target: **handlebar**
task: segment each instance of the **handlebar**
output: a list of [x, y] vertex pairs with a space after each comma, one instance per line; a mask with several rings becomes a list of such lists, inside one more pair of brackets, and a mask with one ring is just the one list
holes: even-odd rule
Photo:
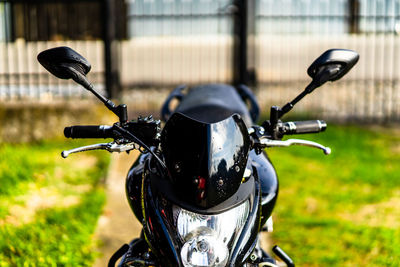
[[160, 130], [160, 120], [155, 121], [151, 116], [143, 118], [139, 117], [137, 121], [132, 121], [121, 123], [116, 123], [112, 126], [100, 125], [72, 126], [64, 128], [64, 135], [68, 138], [112, 138], [115, 140], [109, 143], [86, 146], [62, 152], [62, 156], [65, 158], [70, 154], [89, 150], [104, 149], [110, 152], [118, 152], [129, 151], [133, 149], [138, 149], [141, 151], [147, 151], [154, 156], [154, 157], [165, 170], [166, 168], [165, 164], [154, 151], [149, 148], [152, 146], [156, 146], [159, 144]]
[[64, 130], [64, 136], [68, 138], [105, 138], [114, 138], [113, 130], [113, 126], [99, 125], [83, 125], [81, 126], [75, 126], [65, 127]]
[[320, 149], [327, 155], [331, 154], [331, 149], [315, 142], [310, 141], [306, 140], [294, 139], [290, 139], [283, 141], [281, 140], [284, 135], [322, 132], [327, 128], [327, 124], [321, 120], [311, 120], [307, 121], [279, 122], [273, 126], [268, 120], [261, 126], [254, 126], [248, 129], [248, 134], [252, 137], [253, 143], [253, 147], [256, 151], [256, 153], [261, 153], [262, 149], [269, 147], [286, 147], [294, 145], [300, 145], [312, 147]]
[[298, 121], [288, 122], [282, 123], [279, 129], [282, 135], [289, 134], [297, 134], [312, 133], [316, 133], [324, 131], [327, 127], [327, 125], [325, 121], [321, 120], [309, 120], [307, 121]]
[[[63, 152], [63, 157], [67, 157], [71, 153], [75, 153], [89, 150], [100, 149], [104, 149], [110, 152], [117, 152], [128, 151], [134, 149], [139, 149], [142, 147], [154, 155], [163, 166], [165, 165], [152, 150], [145, 144], [147, 143], [151, 146], [157, 145], [159, 141], [159, 121], [155, 121], [151, 117], [143, 119], [140, 119], [136, 122], [129, 122], [121, 127], [117, 122], [114, 126], [98, 125], [75, 126], [65, 127], [64, 132], [65, 137], [70, 138], [113, 138], [116, 140], [110, 143], [87, 146]], [[254, 141], [253, 147], [260, 153], [261, 149], [268, 147], [273, 147], [297, 145], [302, 145], [314, 147], [323, 150], [326, 155], [330, 154], [330, 149], [314, 142], [304, 140], [292, 139], [281, 141], [282, 136], [286, 134], [317, 133], [326, 130], [327, 124], [321, 120], [309, 120], [311, 121], [278, 122], [274, 128], [270, 127], [273, 125], [267, 123], [262, 126], [254, 126], [248, 129], [248, 132], [252, 137]], [[141, 137], [140, 139], [136, 135]]]

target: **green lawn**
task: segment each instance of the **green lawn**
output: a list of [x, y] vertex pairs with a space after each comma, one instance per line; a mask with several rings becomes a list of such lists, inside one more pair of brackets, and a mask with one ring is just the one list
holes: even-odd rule
[[0, 144], [0, 266], [90, 266], [95, 258], [93, 234], [100, 213], [105, 200], [105, 196], [101, 181], [105, 176], [109, 162], [109, 155], [105, 152], [73, 154], [67, 159], [62, 159], [60, 155], [61, 150], [85, 144], [82, 142], [72, 141], [68, 142], [63, 140], [29, 145], [12, 145]]
[[329, 126], [326, 132], [313, 135], [295, 136], [300, 138], [317, 141], [332, 148], [332, 155], [326, 156], [319, 150], [303, 147], [277, 148], [267, 150], [280, 178], [280, 193], [274, 215], [274, 232], [272, 236], [274, 243], [279, 244], [294, 260], [297, 266], [400, 266], [400, 130], [384, 130], [384, 128], [368, 128], [345, 126]]
[[[274, 215], [275, 225], [272, 237], [294, 260], [297, 266], [400, 266], [400, 130], [385, 133], [380, 129], [340, 126], [329, 127], [325, 133], [295, 137], [318, 141], [332, 148], [332, 155], [325, 157], [321, 151], [305, 147], [276, 148], [267, 150], [280, 177], [280, 193]], [[109, 155], [105, 152], [73, 154], [67, 160], [60, 157], [61, 150], [84, 144], [76, 141], [67, 142], [63, 140], [30, 145], [0, 145], [0, 266], [90, 266], [95, 258], [93, 232], [105, 198], [101, 182], [109, 162]]]

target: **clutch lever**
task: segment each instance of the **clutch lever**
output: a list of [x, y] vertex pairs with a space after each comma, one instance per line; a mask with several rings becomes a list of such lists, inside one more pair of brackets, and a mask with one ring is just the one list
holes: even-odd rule
[[298, 139], [290, 139], [283, 141], [279, 140], [275, 140], [269, 139], [264, 137], [259, 139], [260, 140], [260, 144], [264, 147], [287, 147], [293, 145], [299, 145], [312, 147], [320, 149], [324, 152], [325, 156], [331, 154], [331, 149], [320, 144], [315, 142], [306, 140]]
[[63, 158], [67, 158], [70, 154], [93, 150], [106, 150], [110, 152], [122, 152], [132, 150], [136, 148], [135, 143], [131, 142], [132, 143], [118, 144], [115, 142], [111, 142], [109, 143], [102, 143], [84, 146], [76, 148], [69, 150], [62, 151], [61, 155]]

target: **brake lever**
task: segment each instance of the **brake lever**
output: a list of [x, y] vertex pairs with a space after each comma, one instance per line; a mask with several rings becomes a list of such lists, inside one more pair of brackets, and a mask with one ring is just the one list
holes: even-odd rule
[[278, 140], [274, 140], [266, 138], [260, 138], [260, 144], [264, 146], [265, 147], [287, 147], [293, 145], [299, 145], [312, 147], [320, 149], [324, 152], [325, 156], [331, 154], [331, 149], [320, 144], [315, 142], [306, 140], [298, 139], [289, 139], [284, 141]]
[[110, 152], [122, 152], [132, 150], [136, 148], [135, 143], [131, 142], [131, 143], [122, 144], [118, 144], [115, 142], [111, 142], [109, 143], [102, 143], [90, 145], [85, 146], [76, 148], [69, 150], [62, 151], [61, 155], [63, 158], [67, 158], [70, 154], [93, 150], [106, 150]]

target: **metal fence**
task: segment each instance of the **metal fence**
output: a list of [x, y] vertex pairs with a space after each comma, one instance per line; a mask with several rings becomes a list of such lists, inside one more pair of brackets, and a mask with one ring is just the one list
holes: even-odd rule
[[233, 31], [234, 27], [233, 15], [229, 9], [231, 0], [210, 1], [206, 0], [192, 0], [174, 1], [168, 0], [158, 1], [137, 0], [128, 2], [128, 40], [121, 41], [121, 51], [122, 55], [121, 82], [126, 87], [134, 88], [139, 86], [152, 87], [170, 87], [182, 83], [192, 84], [208, 82], [232, 82], [233, 64], [233, 52], [232, 48], [234, 41]]
[[[331, 117], [337, 119], [354, 119], [372, 121], [392, 121], [400, 119], [399, 57], [400, 50], [400, 0], [394, 0], [288, 0], [284, 1], [264, 0], [246, 1], [247, 32], [246, 39], [247, 50], [246, 59], [248, 83], [253, 83], [265, 112], [270, 105], [283, 105], [299, 93], [310, 80], [305, 71], [315, 58], [330, 48], [344, 48], [356, 50], [360, 55], [360, 61], [352, 71], [341, 81], [326, 85], [301, 102], [294, 110], [307, 114], [323, 113], [323, 117]], [[167, 93], [161, 93], [160, 88], [170, 88], [178, 83], [193, 84], [212, 82], [232, 82], [236, 75], [234, 67], [237, 63], [239, 50], [235, 48], [240, 37], [237, 30], [236, 6], [227, 1], [185, 1], [186, 6], [180, 6], [178, 1], [153, 1], [135, 0], [131, 6], [128, 26], [131, 39], [122, 43], [122, 55], [121, 82], [125, 87], [137, 89], [142, 87], [157, 88], [152, 91], [129, 90], [127, 95], [137, 106], [145, 108], [157, 108]]]
[[[110, 67], [105, 64], [107, 56], [106, 50], [110, 43], [106, 19], [109, 15], [106, 10], [108, 1], [92, 0], [76, 1], [46, 0], [32, 0], [28, 1], [16, 0], [0, 1], [0, 101], [21, 100], [37, 100], [50, 101], [55, 99], [84, 98], [90, 97], [90, 95], [72, 82], [57, 79], [46, 72], [37, 62], [36, 57], [43, 50], [58, 46], [68, 46], [78, 51], [92, 63], [92, 68], [88, 78], [105, 94], [106, 74]], [[115, 30], [114, 35], [120, 38], [125, 36]], [[114, 22], [113, 26], [120, 25]]]
[[[43, 49], [60, 45], [69, 45], [89, 59], [92, 64], [91, 79], [101, 88], [116, 95], [118, 87], [124, 89], [122, 96], [140, 109], [157, 108], [169, 90], [181, 83], [192, 85], [211, 82], [234, 83], [245, 80], [255, 88], [264, 111], [271, 104], [282, 105], [295, 96], [309, 81], [305, 71], [315, 58], [329, 48], [346, 48], [356, 50], [360, 55], [360, 61], [352, 71], [342, 80], [325, 86], [299, 104], [296, 110], [305, 113], [315, 111], [334, 118], [352, 118], [383, 121], [400, 120], [400, 90], [399, 86], [400, 44], [400, 0], [287, 0], [283, 1], [265, 0], [132, 0], [72, 1], [70, 6], [66, 1], [8, 1], [0, 3], [0, 100], [28, 98], [43, 99], [85, 97], [84, 92], [71, 83], [52, 79], [35, 61], [36, 54]], [[71, 14], [81, 12], [74, 16], [66, 16], [59, 2], [66, 2]], [[48, 33], [47, 37], [37, 37], [43, 31]], [[110, 21], [111, 29], [105, 26], [105, 21]], [[47, 17], [47, 26], [40, 22]], [[110, 90], [111, 85], [117, 88]]]
[[392, 121], [400, 119], [400, 89], [399, 82], [400, 74], [398, 70], [400, 66], [400, 1], [396, 0], [376, 1], [369, 0], [351, 1], [342, 0], [332, 1], [298, 1], [290, 0], [284, 1], [258, 0], [255, 12], [255, 36], [251, 39], [255, 51], [253, 60], [257, 75], [259, 93], [265, 105], [285, 103], [305, 86], [309, 80], [306, 73], [307, 67], [324, 51], [331, 48], [344, 48], [356, 50], [360, 55], [360, 60], [353, 70], [341, 80], [327, 85], [315, 92], [295, 109], [305, 113], [312, 111], [322, 112], [326, 116], [342, 119], [354, 118], [372, 121]]

